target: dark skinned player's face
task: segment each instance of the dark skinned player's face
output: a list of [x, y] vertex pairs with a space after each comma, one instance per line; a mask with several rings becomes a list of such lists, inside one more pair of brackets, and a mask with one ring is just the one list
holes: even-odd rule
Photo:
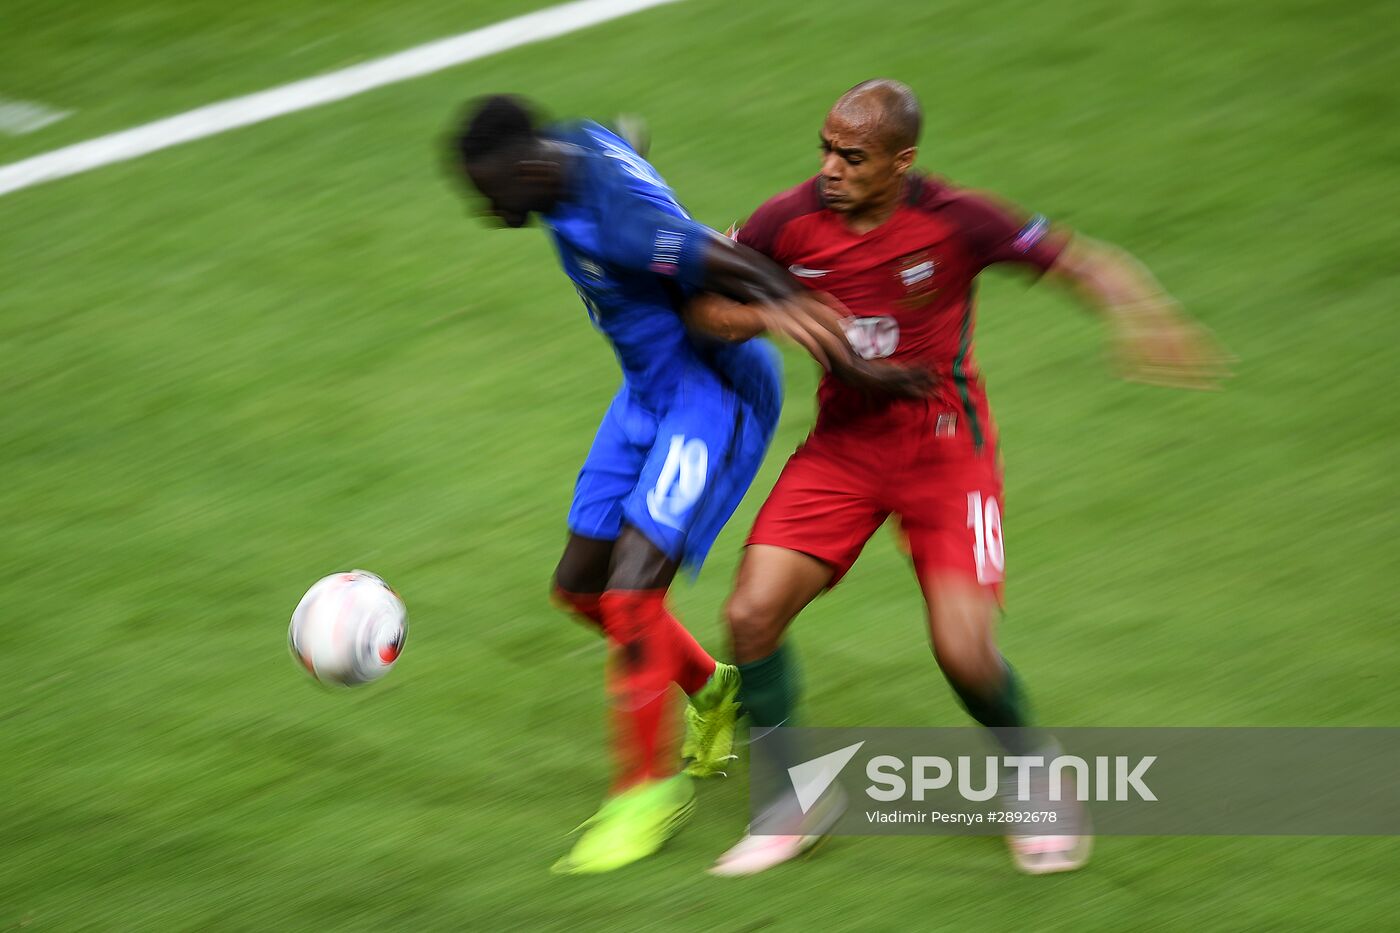
[[915, 151], [912, 147], [895, 152], [880, 135], [875, 121], [833, 112], [827, 118], [821, 130], [821, 187], [827, 207], [839, 213], [856, 214], [893, 202], [898, 196], [904, 175], [913, 162]]
[[548, 209], [549, 204], [547, 179], [538, 171], [524, 170], [526, 163], [509, 158], [487, 158], [465, 165], [464, 170], [472, 185], [486, 201], [485, 214], [495, 219], [507, 227], [518, 228], [527, 225], [531, 212]]

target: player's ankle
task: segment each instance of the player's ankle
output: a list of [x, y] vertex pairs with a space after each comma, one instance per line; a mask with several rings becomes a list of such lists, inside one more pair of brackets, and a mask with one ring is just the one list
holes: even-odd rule
[[738, 665], [741, 677], [740, 698], [741, 704], [757, 727], [775, 727], [781, 724], [790, 724], [799, 690], [799, 677], [793, 653], [786, 645], [780, 644], [774, 652], [758, 660]]

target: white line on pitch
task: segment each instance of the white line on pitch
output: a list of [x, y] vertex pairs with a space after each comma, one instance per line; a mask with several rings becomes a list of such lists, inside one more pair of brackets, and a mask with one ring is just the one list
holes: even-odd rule
[[32, 101], [0, 98], [0, 133], [16, 136], [32, 133], [62, 120], [71, 115], [71, 111], [56, 110]]
[[545, 40], [677, 0], [575, 0], [327, 74], [204, 107], [0, 167], [0, 196], [19, 190], [273, 118], [352, 97], [372, 89], [418, 77], [524, 45]]

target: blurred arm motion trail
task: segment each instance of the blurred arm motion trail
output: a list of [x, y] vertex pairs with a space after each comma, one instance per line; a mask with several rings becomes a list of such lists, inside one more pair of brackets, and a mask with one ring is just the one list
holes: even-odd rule
[[1231, 358], [1205, 326], [1189, 317], [1138, 260], [1118, 247], [1079, 236], [1070, 242], [1049, 272], [1050, 278], [1073, 292], [1081, 301], [1098, 311], [1110, 326], [1119, 375], [1128, 380], [1175, 388], [1214, 389], [1228, 376]]

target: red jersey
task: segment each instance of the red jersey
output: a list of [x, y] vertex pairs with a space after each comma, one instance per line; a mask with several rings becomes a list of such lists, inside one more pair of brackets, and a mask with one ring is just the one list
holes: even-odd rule
[[821, 382], [816, 433], [836, 430], [881, 433], [896, 428], [911, 415], [926, 416], [930, 403], [962, 414], [977, 448], [993, 434], [980, 375], [972, 355], [974, 277], [985, 267], [1000, 262], [1020, 263], [1042, 273], [1053, 264], [1068, 240], [1050, 233], [1045, 217], [1021, 217], [994, 201], [917, 173], [908, 174], [899, 206], [887, 222], [863, 235], [849, 230], [841, 215], [824, 207], [817, 176], [765, 202], [741, 229], [737, 240], [782, 264], [809, 289], [830, 293], [853, 314], [846, 328], [852, 346], [867, 359], [887, 358], [896, 363], [924, 365], [938, 376], [938, 390], [933, 400], [895, 400], [871, 398], [828, 375]]

